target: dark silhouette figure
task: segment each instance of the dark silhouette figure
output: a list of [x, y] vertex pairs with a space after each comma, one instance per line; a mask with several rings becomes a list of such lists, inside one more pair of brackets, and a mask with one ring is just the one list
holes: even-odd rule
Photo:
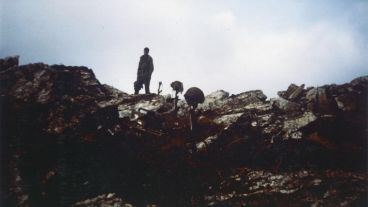
[[137, 79], [134, 84], [135, 94], [138, 94], [140, 89], [142, 89], [144, 83], [145, 87], [145, 92], [146, 94], [150, 94], [150, 90], [149, 88], [151, 77], [151, 75], [154, 69], [152, 56], [148, 55], [149, 51], [149, 48], [145, 47], [147, 48], [144, 48], [144, 55], [141, 56], [140, 59], [137, 74]]

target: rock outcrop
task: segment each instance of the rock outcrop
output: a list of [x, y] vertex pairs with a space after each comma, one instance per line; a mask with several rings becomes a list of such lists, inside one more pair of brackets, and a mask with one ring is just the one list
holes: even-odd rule
[[3, 59], [0, 59], [0, 71], [2, 71], [12, 67], [17, 67], [19, 64], [19, 56], [14, 56], [10, 57], [7, 57]]
[[1, 204], [8, 206], [156, 206], [267, 206], [271, 205], [280, 206], [354, 206], [366, 204], [366, 163], [368, 126], [367, 121], [368, 76], [360, 77], [342, 85], [327, 85], [319, 87], [308, 87], [291, 84], [287, 90], [278, 93], [280, 97], [268, 99], [260, 89], [233, 95], [221, 90], [210, 94], [199, 101], [194, 113], [184, 99], [178, 101], [178, 111], [172, 112], [176, 100], [167, 96], [151, 95], [129, 95], [110, 86], [101, 84], [96, 78], [92, 70], [85, 67], [72, 67], [60, 65], [46, 65], [41, 63], [18, 66], [18, 57], [0, 59], [1, 141], [1, 181]]

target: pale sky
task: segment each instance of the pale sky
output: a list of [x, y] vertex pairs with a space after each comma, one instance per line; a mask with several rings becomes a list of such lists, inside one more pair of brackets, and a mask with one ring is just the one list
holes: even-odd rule
[[290, 83], [303, 84], [307, 86], [318, 86], [334, 83], [341, 84], [363, 75], [368, 75], [368, 0], [263, 0], [229, 0], [225, 1], [213, 0], [45, 0], [0, 0], [0, 57], [20, 55], [21, 64], [40, 62], [78, 66], [82, 65], [93, 69], [100, 82], [111, 85], [125, 92], [132, 93], [139, 59], [144, 47], [149, 47], [155, 67], [151, 82], [151, 91], [156, 92], [159, 80], [164, 83], [164, 93], [171, 93], [170, 83], [176, 80], [183, 81], [185, 90], [193, 85], [201, 88], [206, 94], [219, 89], [234, 93], [257, 89], [263, 90], [268, 97], [275, 97], [277, 91], [286, 90]]

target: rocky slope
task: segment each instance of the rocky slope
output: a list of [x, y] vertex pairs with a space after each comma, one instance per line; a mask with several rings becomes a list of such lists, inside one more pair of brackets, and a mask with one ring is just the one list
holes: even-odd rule
[[60, 65], [46, 65], [41, 63], [18, 66], [18, 57], [0, 59], [1, 141], [1, 204], [7, 206], [231, 206], [367, 206], [367, 175], [366, 171], [368, 126], [367, 121], [368, 76], [360, 77], [342, 85], [329, 85], [308, 88], [291, 84], [286, 91], [279, 92], [279, 97], [268, 99], [260, 90], [248, 91], [240, 94], [232, 95], [224, 91], [217, 91], [206, 96], [204, 101], [192, 113], [185, 100], [178, 100], [178, 110], [173, 110], [175, 99], [168, 96], [156, 95], [129, 95], [107, 85], [100, 84], [92, 70], [85, 67], [71, 67]]

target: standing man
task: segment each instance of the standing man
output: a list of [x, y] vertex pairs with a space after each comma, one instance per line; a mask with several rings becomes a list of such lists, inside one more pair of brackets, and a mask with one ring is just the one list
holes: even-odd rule
[[145, 47], [147, 48], [144, 48], [144, 55], [141, 56], [140, 59], [137, 74], [137, 79], [134, 83], [135, 94], [138, 94], [140, 89], [142, 89], [144, 83], [145, 87], [145, 92], [146, 94], [150, 94], [150, 90], [149, 87], [150, 83], [151, 75], [154, 69], [152, 56], [148, 55], [149, 51], [149, 48]]

